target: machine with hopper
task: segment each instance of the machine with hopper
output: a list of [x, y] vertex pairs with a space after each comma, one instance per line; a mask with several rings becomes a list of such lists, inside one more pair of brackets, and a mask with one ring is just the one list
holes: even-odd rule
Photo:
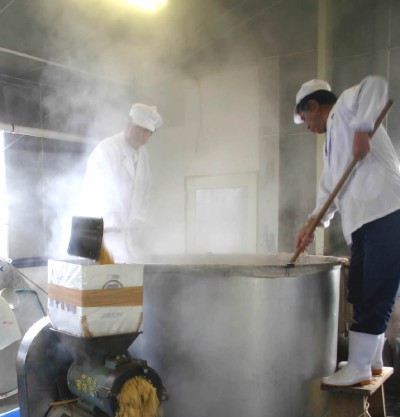
[[[128, 301], [120, 307], [115, 297], [123, 291], [127, 294], [133, 294], [134, 287], [125, 287], [114, 273], [111, 287], [104, 286], [99, 289], [78, 289], [60, 285], [49, 284], [49, 315], [36, 322], [26, 333], [19, 348], [17, 360], [17, 376], [21, 417], [129, 417], [138, 416], [155, 417], [160, 414], [160, 403], [168, 398], [167, 392], [157, 372], [149, 367], [146, 360], [131, 357], [128, 349], [141, 332], [137, 329], [127, 332], [120, 332], [127, 326], [111, 326], [106, 320], [120, 320], [123, 315], [126, 321], [134, 317], [129, 315], [133, 308]], [[68, 254], [82, 256], [83, 247], [85, 255], [98, 257], [101, 250], [102, 219], [74, 218]], [[97, 327], [93, 324], [93, 328], [101, 329], [102, 333], [95, 332], [89, 336], [68, 331], [69, 327], [65, 323], [65, 317], [78, 317], [82, 326], [91, 326], [98, 318], [90, 319], [99, 311], [106, 311], [100, 318], [102, 325]], [[83, 266], [72, 264], [73, 270], [93, 267], [87, 272], [108, 270], [108, 265], [95, 265]], [[58, 327], [56, 322], [61, 316], [54, 315], [52, 320], [50, 305], [63, 308], [63, 320]], [[89, 292], [94, 300], [106, 300], [95, 306], [86, 304]], [[114, 310], [108, 311], [107, 299], [111, 300]], [[81, 280], [85, 280], [87, 270], [83, 269]], [[72, 282], [68, 271], [67, 282]], [[88, 243], [92, 248], [88, 251]], [[84, 230], [87, 224], [89, 230]]]

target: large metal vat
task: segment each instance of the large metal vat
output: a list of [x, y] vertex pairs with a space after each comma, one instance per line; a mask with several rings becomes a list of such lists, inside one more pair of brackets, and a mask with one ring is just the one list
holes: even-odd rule
[[326, 411], [326, 394], [320, 390], [320, 379], [334, 370], [336, 362], [339, 289], [341, 263], [339, 259], [313, 256], [302, 257], [292, 270], [285, 267], [291, 255], [272, 256], [254, 255], [177, 257], [157, 260], [166, 264], [145, 265], [144, 290], [144, 310], [143, 333], [131, 347], [132, 353], [144, 358], [161, 376], [169, 393], [169, 400], [163, 404], [165, 417], [323, 417]]

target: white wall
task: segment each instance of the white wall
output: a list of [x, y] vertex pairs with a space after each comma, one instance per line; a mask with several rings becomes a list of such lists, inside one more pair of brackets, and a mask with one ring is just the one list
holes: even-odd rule
[[[176, 107], [185, 113], [176, 118], [183, 121], [172, 128], [167, 126], [159, 130], [148, 145], [153, 173], [153, 187], [154, 201], [152, 228], [155, 236], [153, 250], [157, 253], [183, 253], [185, 249], [185, 177], [192, 176], [229, 174], [260, 171], [260, 160], [263, 164], [266, 158], [260, 158], [260, 151], [275, 154], [271, 158], [278, 162], [277, 147], [277, 136], [267, 139], [260, 134], [260, 95], [259, 68], [257, 64], [252, 63], [245, 66], [235, 67], [219, 72], [209, 73], [198, 79], [185, 78], [177, 83], [177, 89], [183, 89], [183, 105]], [[263, 251], [275, 251], [277, 246], [277, 207], [270, 207], [275, 212], [268, 214], [268, 228], [274, 229], [267, 244], [261, 245]], [[271, 200], [277, 201], [278, 164], [276, 163], [270, 178], [266, 183]], [[169, 111], [175, 107], [172, 99]]]

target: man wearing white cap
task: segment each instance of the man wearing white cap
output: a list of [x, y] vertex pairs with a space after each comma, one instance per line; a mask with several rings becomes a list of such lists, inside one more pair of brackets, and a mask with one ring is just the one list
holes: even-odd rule
[[151, 181], [151, 174], [148, 153], [144, 145], [148, 142], [152, 135], [163, 124], [163, 120], [156, 107], [138, 103], [132, 106], [129, 115], [129, 119], [124, 132], [119, 133], [100, 142], [90, 156], [88, 161], [82, 193], [80, 214], [91, 217], [103, 217], [105, 230], [103, 240], [107, 249], [116, 262], [134, 262], [141, 253], [144, 245], [143, 234], [149, 197]]
[[[296, 96], [294, 123], [304, 123], [312, 133], [326, 133], [324, 149], [324, 167], [319, 186], [316, 206], [309, 218], [316, 217], [353, 158], [358, 161], [348, 180], [327, 211], [319, 226], [327, 227], [336, 211], [340, 212], [344, 237], [351, 248], [351, 257], [348, 284], [348, 300], [353, 306], [353, 320], [349, 333], [349, 355], [347, 364], [331, 376], [323, 378], [322, 382], [327, 385], [344, 386], [369, 383], [372, 375], [382, 373], [382, 352], [385, 331], [391, 314], [400, 280], [400, 165], [394, 148], [383, 126], [379, 127], [371, 141], [370, 135], [376, 120], [387, 101], [387, 81], [379, 76], [368, 76], [359, 84], [343, 92], [337, 100], [326, 81], [312, 80], [302, 85]], [[314, 236], [307, 237], [308, 222], [298, 233], [296, 245], [304, 250], [313, 241]]]

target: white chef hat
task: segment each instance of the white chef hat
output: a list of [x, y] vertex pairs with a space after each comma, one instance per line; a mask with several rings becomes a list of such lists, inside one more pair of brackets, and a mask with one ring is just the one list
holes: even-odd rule
[[294, 121], [297, 125], [303, 122], [303, 121], [298, 113], [297, 108], [298, 104], [300, 103], [302, 99], [311, 94], [317, 91], [322, 90], [331, 91], [331, 88], [328, 82], [321, 80], [317, 79], [313, 79], [304, 83], [299, 90], [296, 95], [296, 103], [294, 109]]
[[154, 132], [163, 124], [163, 120], [161, 116], [157, 111], [156, 106], [152, 106], [140, 103], [137, 103], [132, 106], [129, 115], [133, 123], [137, 125], [150, 130]]

